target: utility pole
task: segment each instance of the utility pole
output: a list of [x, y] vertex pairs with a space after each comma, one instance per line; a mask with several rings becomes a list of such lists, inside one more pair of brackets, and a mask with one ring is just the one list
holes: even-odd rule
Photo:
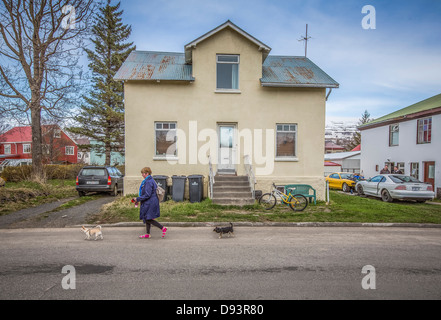
[[308, 40], [312, 37], [308, 37], [308, 24], [306, 24], [306, 36], [303, 37], [298, 40], [299, 41], [305, 41], [305, 58], [307, 55], [307, 44]]

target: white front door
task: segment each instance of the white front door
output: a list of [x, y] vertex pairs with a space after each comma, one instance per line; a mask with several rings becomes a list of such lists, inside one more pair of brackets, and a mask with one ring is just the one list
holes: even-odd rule
[[232, 124], [219, 124], [218, 127], [219, 144], [218, 155], [218, 164], [217, 168], [219, 173], [229, 173], [234, 174], [236, 171], [235, 163], [236, 151], [236, 125]]

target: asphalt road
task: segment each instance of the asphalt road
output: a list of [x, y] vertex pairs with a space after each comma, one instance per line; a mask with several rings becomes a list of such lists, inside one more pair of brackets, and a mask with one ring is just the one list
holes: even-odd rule
[[[140, 227], [107, 227], [103, 228], [104, 240], [86, 241], [78, 228], [38, 229], [0, 229], [0, 299], [150, 299], [154, 300], [181, 299], [188, 300], [211, 299], [217, 300], [302, 299], [441, 299], [441, 228], [343, 227], [236, 227], [235, 237], [219, 239], [210, 227], [171, 227], [165, 239], [161, 239], [159, 229], [153, 229], [153, 239], [137, 239], [144, 230]], [[373, 266], [366, 273], [362, 273], [364, 266]], [[64, 266], [71, 269], [62, 273]], [[74, 283], [76, 288], [66, 288]]]

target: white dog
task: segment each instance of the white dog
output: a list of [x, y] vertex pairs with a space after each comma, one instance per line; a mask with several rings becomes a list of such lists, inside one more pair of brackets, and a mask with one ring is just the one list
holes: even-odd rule
[[83, 226], [82, 225], [81, 231], [85, 233], [86, 237], [85, 236], [85, 240], [89, 240], [94, 234], [95, 238], [94, 240], [97, 240], [99, 236], [102, 240], [103, 239], [103, 235], [101, 230], [101, 226], [100, 225], [96, 226], [96, 227], [88, 229]]

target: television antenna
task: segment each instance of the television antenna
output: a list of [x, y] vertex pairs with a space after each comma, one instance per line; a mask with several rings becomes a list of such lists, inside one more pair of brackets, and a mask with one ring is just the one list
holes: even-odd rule
[[306, 35], [298, 40], [299, 41], [305, 41], [305, 58], [307, 55], [307, 46], [308, 40], [312, 37], [308, 37], [308, 24], [306, 24]]

